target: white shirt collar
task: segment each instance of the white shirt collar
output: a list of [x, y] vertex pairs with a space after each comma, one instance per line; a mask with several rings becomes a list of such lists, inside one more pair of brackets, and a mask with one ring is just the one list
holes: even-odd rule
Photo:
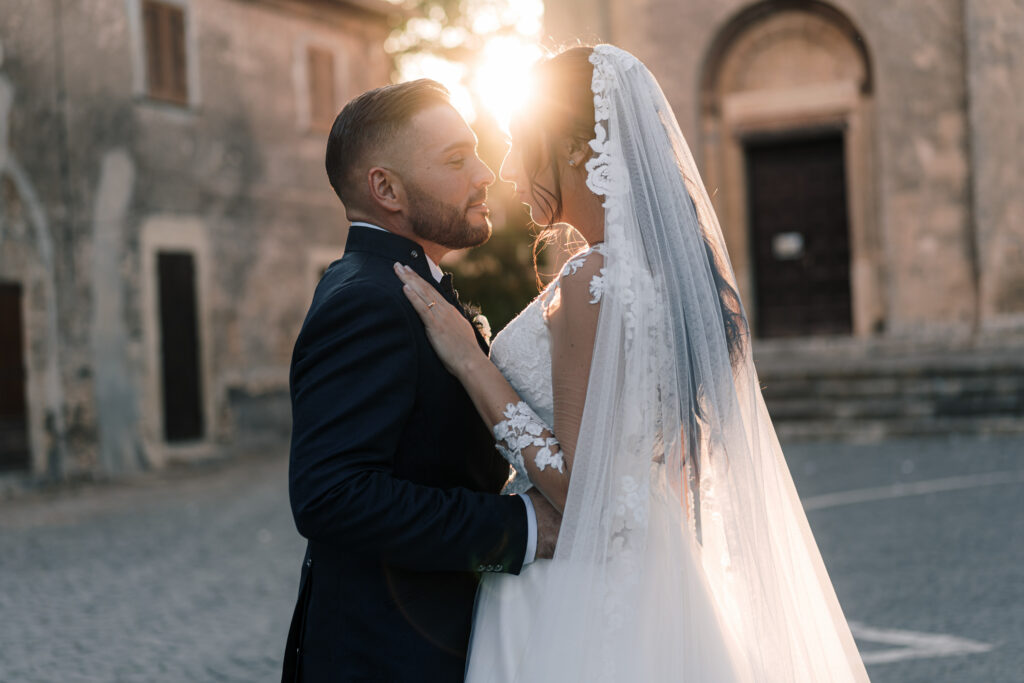
[[[435, 280], [435, 281], [440, 282], [444, 274], [437, 264], [424, 252], [424, 256], [426, 259], [431, 273]], [[351, 222], [351, 226], [357, 226], [364, 227], [386, 232], [391, 232], [386, 229], [375, 225], [360, 221]]]

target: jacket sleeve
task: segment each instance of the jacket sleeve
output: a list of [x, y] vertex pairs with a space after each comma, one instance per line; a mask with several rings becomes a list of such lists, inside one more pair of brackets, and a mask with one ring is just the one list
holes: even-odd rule
[[415, 400], [416, 348], [411, 307], [383, 287], [364, 282], [339, 288], [308, 317], [294, 351], [291, 374], [293, 426], [290, 468], [290, 501], [297, 528], [307, 539], [341, 545], [348, 551], [377, 557], [393, 566], [422, 571], [465, 571], [487, 569], [518, 573], [523, 563], [527, 535], [526, 506], [516, 497], [476, 492], [461, 488], [444, 489], [416, 484], [393, 476], [395, 453]]

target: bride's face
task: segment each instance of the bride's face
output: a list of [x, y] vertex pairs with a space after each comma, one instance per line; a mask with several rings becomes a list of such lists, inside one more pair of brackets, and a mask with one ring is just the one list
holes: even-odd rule
[[500, 178], [513, 184], [517, 198], [529, 207], [531, 219], [542, 226], [552, 223], [555, 200], [552, 191], [555, 186], [554, 171], [549, 159], [541, 159], [539, 165], [540, 171], [532, 174], [527, 166], [526, 153], [522, 135], [513, 127], [510, 147], [500, 167]]

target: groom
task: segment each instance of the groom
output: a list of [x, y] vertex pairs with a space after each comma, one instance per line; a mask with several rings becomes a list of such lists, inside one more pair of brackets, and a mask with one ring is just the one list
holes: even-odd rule
[[352, 224], [343, 258], [331, 264], [320, 282], [293, 351], [290, 380], [293, 418], [289, 496], [297, 529], [308, 541], [284, 662], [283, 681], [462, 681], [475, 593], [481, 572], [518, 572], [536, 557], [552, 557], [559, 515], [534, 489], [524, 496], [499, 496], [510, 471], [462, 387], [436, 356], [392, 266], [396, 261], [410, 266], [437, 289], [437, 300], [459, 305], [450, 280], [436, 265], [449, 250], [480, 245], [491, 235], [486, 189], [496, 178], [477, 156], [475, 135], [451, 105], [446, 89], [431, 80], [419, 80], [369, 91], [351, 101], [337, 117], [327, 142], [326, 173]]

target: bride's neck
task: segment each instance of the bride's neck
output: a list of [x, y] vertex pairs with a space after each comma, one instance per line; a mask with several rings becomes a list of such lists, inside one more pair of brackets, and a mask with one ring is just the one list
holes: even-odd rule
[[604, 217], [605, 211], [598, 197], [587, 191], [588, 197], [577, 205], [572, 207], [572, 211], [566, 211], [564, 221], [577, 230], [590, 245], [596, 244], [604, 241]]

